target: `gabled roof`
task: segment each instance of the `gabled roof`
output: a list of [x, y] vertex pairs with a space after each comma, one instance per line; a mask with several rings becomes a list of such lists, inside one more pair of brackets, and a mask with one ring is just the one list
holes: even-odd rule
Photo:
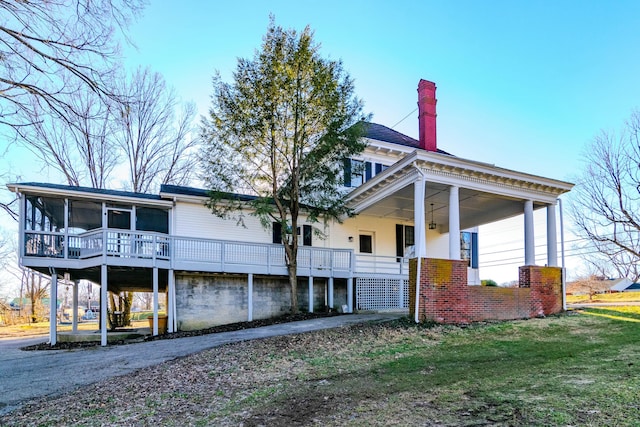
[[634, 283], [630, 285], [624, 290], [627, 291], [640, 291], [640, 283]]
[[[420, 142], [413, 138], [396, 131], [383, 125], [368, 122], [370, 123], [366, 123], [366, 128], [365, 137], [370, 139], [406, 146], [415, 148], [419, 148]], [[437, 152], [443, 154], [450, 154], [442, 150], [438, 149]]]

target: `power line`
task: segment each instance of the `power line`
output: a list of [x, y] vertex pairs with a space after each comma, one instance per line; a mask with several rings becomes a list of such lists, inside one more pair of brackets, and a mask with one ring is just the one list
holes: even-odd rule
[[408, 114], [399, 121], [389, 128], [393, 129], [398, 125], [408, 118], [409, 117], [419, 109], [417, 108], [416, 108]]

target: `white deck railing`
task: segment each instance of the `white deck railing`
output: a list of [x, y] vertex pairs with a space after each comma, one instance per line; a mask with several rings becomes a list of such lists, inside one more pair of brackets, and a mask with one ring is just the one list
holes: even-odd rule
[[393, 256], [370, 255], [364, 254], [357, 254], [354, 272], [357, 273], [376, 274], [393, 275], [408, 275], [408, 262], [406, 258]]
[[[286, 266], [284, 246], [276, 244], [253, 243], [186, 237], [168, 236], [160, 233], [107, 229], [99, 229], [72, 236], [56, 232], [24, 231], [24, 256], [76, 260], [84, 260], [97, 257], [117, 257], [121, 265], [125, 259], [157, 260], [168, 261], [173, 264], [188, 263], [192, 265], [210, 265], [213, 270], [226, 271], [238, 271], [242, 266], [263, 267], [259, 269], [268, 272]], [[334, 249], [311, 247], [300, 247], [298, 254], [298, 269], [304, 269], [310, 272], [325, 272], [328, 276], [335, 272], [349, 273], [353, 271], [353, 251], [349, 249]]]

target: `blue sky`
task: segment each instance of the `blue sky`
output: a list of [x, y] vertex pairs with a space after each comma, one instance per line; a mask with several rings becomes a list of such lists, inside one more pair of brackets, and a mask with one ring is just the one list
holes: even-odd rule
[[[314, 31], [323, 56], [342, 60], [345, 68], [355, 80], [357, 95], [364, 100], [366, 112], [373, 113], [373, 121], [390, 127], [410, 115], [394, 129], [417, 138], [417, 82], [422, 78], [436, 82], [438, 89], [438, 147], [458, 156], [490, 163], [506, 168], [569, 181], [582, 167], [580, 159], [586, 145], [599, 130], [618, 130], [634, 108], [640, 108], [640, 2], [636, 1], [343, 1], [151, 1], [142, 18], [131, 28], [131, 37], [138, 47], [124, 49], [126, 67], [148, 66], [164, 75], [184, 101], [195, 101], [201, 115], [208, 109], [212, 75], [216, 69], [228, 81], [239, 57], [250, 57], [260, 45], [272, 12], [278, 25], [301, 30], [308, 24]], [[521, 223], [496, 227], [490, 239], [485, 232], [481, 240], [487, 251], [504, 251], [507, 243], [522, 244], [522, 239], [512, 237]], [[2, 168], [22, 175], [23, 180], [56, 181], [55, 176], [15, 157], [2, 159]], [[501, 281], [517, 278], [517, 260], [504, 274], [501, 266], [484, 270], [483, 277]], [[544, 244], [544, 227], [536, 226], [537, 244]]]
[[[214, 69], [228, 81], [239, 57], [252, 57], [266, 30], [271, 12], [279, 25], [299, 29], [311, 26], [325, 56], [342, 60], [345, 68], [355, 80], [357, 92], [376, 123], [392, 126], [416, 109], [418, 79], [434, 80], [438, 87], [438, 146], [456, 155], [548, 177], [571, 180], [585, 145], [600, 129], [618, 129], [634, 108], [640, 106], [640, 54], [640, 2], [550, 1], [444, 1], [344, 2], [326, 1], [154, 2], [149, 6], [140, 22], [133, 27], [132, 36], [139, 50], [126, 49], [128, 66], [147, 65], [162, 73], [184, 99], [196, 101], [202, 115], [207, 111]], [[412, 114], [395, 128], [411, 136], [417, 137], [417, 113]]]
[[[395, 129], [417, 138], [417, 83], [422, 77], [438, 84], [438, 146], [455, 155], [537, 175], [572, 181], [582, 168], [581, 157], [590, 141], [599, 130], [618, 130], [634, 108], [640, 107], [640, 1], [390, 1], [331, 1], [153, 2], [131, 32], [138, 50], [127, 49], [127, 66], [147, 65], [162, 73], [184, 100], [196, 101], [201, 115], [207, 112], [214, 69], [228, 81], [239, 57], [249, 58], [260, 45], [272, 12], [280, 26], [301, 30], [308, 24], [314, 31], [323, 56], [341, 60], [355, 82], [358, 95], [365, 101], [365, 111], [373, 114], [373, 121], [391, 127], [407, 116]], [[482, 230], [481, 249], [486, 254], [481, 278], [492, 278], [500, 282], [517, 279], [517, 266], [523, 263], [520, 254], [522, 219], [516, 219]], [[536, 212], [536, 241], [538, 254], [545, 252], [544, 212]], [[566, 258], [570, 277], [584, 273], [577, 256]], [[569, 254], [574, 238], [567, 233]], [[511, 259], [496, 262], [493, 258], [507, 256]]]

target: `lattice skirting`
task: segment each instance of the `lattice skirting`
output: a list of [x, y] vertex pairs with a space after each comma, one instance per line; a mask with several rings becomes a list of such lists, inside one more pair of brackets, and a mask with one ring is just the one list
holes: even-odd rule
[[409, 304], [408, 285], [408, 279], [404, 278], [383, 278], [379, 277], [360, 277], [356, 278], [356, 310], [377, 310], [400, 309], [407, 309]]

